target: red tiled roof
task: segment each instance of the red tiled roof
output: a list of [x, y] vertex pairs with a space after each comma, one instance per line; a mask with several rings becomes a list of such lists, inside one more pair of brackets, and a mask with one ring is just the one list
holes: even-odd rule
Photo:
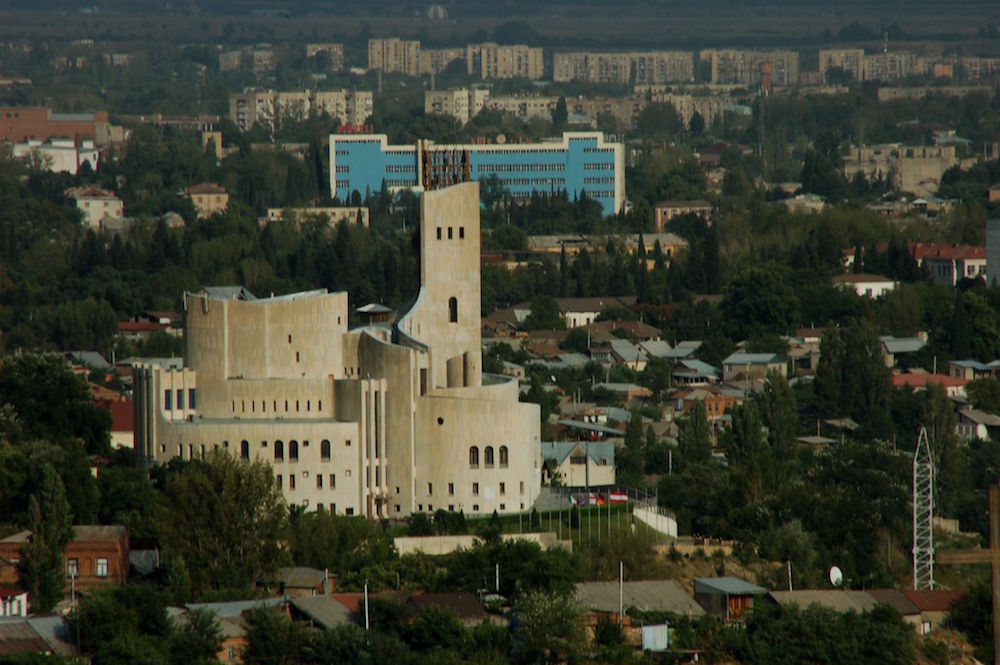
[[986, 255], [985, 247], [978, 246], [951, 244], [927, 243], [912, 243], [911, 248], [918, 263], [928, 259], [965, 260], [976, 259], [985, 261]]
[[121, 321], [118, 323], [119, 333], [131, 333], [154, 332], [164, 330], [170, 327], [168, 324], [157, 323], [144, 321], [139, 322], [135, 321]]
[[913, 388], [925, 388], [929, 384], [939, 384], [946, 388], [953, 387], [961, 387], [969, 383], [968, 380], [939, 374], [912, 373], [893, 375], [892, 382], [894, 387], [909, 386]]

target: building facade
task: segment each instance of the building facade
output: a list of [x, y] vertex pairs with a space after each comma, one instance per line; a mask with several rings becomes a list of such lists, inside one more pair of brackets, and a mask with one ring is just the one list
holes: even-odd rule
[[431, 90], [425, 91], [425, 114], [432, 114], [448, 115], [454, 117], [464, 125], [479, 113], [486, 104], [490, 97], [490, 89], [473, 87], [442, 90]]
[[229, 117], [243, 132], [258, 124], [273, 128], [276, 122], [284, 120], [301, 121], [313, 114], [326, 113], [330, 118], [339, 119], [342, 124], [357, 126], [363, 125], [373, 112], [373, 92], [341, 89], [329, 91], [294, 91], [280, 92], [272, 90], [248, 90], [241, 93], [232, 93], [229, 97]]
[[387, 73], [400, 73], [415, 76], [419, 74], [421, 48], [419, 40], [401, 40], [397, 38], [386, 38], [382, 39], [370, 39], [368, 46], [368, 70], [380, 70]]
[[584, 81], [593, 83], [654, 84], [694, 81], [694, 60], [692, 51], [649, 51], [645, 52], [582, 52], [558, 53], [553, 55], [553, 80], [557, 82]]
[[391, 326], [375, 325], [349, 330], [347, 293], [306, 292], [257, 300], [241, 288], [213, 289], [186, 295], [185, 367], [177, 371], [152, 363], [135, 366], [136, 449], [146, 463], [203, 457], [216, 448], [245, 459], [258, 458], [270, 463], [289, 504], [353, 515], [394, 516], [445, 509], [471, 513], [516, 512], [530, 508], [540, 488], [540, 425], [538, 405], [519, 403], [517, 380], [482, 373], [480, 319], [480, 240], [478, 183], [466, 183], [421, 195], [421, 286], [415, 301]]
[[861, 80], [863, 75], [865, 58], [864, 49], [821, 49], [818, 54], [819, 73], [821, 82], [825, 82], [829, 69], [839, 69], [848, 74], [855, 80]]
[[710, 82], [714, 84], [732, 84], [744, 86], [756, 86], [761, 84], [761, 76], [762, 66], [770, 65], [770, 84], [777, 87], [797, 85], [799, 69], [799, 53], [794, 51], [760, 51], [740, 49], [707, 49], [699, 52], [699, 58], [708, 68]]
[[541, 79], [544, 75], [544, 61], [542, 48], [523, 45], [499, 45], [495, 43], [482, 43], [478, 44], [468, 44], [466, 48], [466, 61], [467, 71], [470, 76], [477, 76], [484, 80], [499, 79], [524, 78], [534, 80]]
[[605, 215], [617, 214], [624, 204], [624, 149], [621, 143], [607, 143], [600, 132], [566, 132], [560, 139], [534, 144], [482, 144], [440, 145], [427, 141], [419, 141], [412, 145], [389, 145], [387, 135], [330, 135], [331, 192], [346, 202], [356, 190], [362, 197], [368, 192], [380, 191], [384, 187], [391, 191], [409, 190], [420, 191], [433, 190], [454, 183], [475, 181], [496, 175], [514, 199], [528, 199], [534, 194], [548, 194], [565, 190], [571, 198], [584, 193], [601, 204]]

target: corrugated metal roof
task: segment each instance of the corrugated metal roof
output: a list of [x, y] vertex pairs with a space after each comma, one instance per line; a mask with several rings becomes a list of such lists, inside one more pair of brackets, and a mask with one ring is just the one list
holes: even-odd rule
[[855, 611], [859, 613], [873, 609], [877, 604], [876, 599], [866, 592], [860, 591], [833, 589], [813, 590], [771, 591], [769, 595], [780, 605], [796, 605], [803, 609], [816, 605], [839, 612]]
[[415, 595], [411, 596], [408, 602], [419, 609], [434, 607], [452, 611], [461, 621], [481, 621], [489, 618], [489, 613], [484, 609], [476, 596], [472, 594], [458, 592], [456, 593], [432, 593]]
[[[641, 611], [664, 611], [692, 617], [702, 616], [705, 610], [674, 580], [645, 580], [624, 582], [621, 589], [623, 605], [627, 608], [631, 607]], [[577, 600], [587, 609], [604, 612], [617, 612], [619, 607], [619, 582], [588, 582], [577, 584], [576, 589]]]
[[896, 589], [874, 589], [867, 592], [880, 604], [889, 605], [903, 616], [919, 615], [920, 611], [918, 607], [900, 590]]
[[295, 598], [291, 600], [293, 606], [311, 619], [325, 628], [330, 629], [351, 622], [351, 611], [343, 604], [326, 595]]
[[9, 656], [21, 654], [37, 653], [46, 654], [54, 651], [43, 638], [23, 618], [11, 621], [0, 621], [0, 656]]
[[233, 618], [238, 617], [244, 612], [257, 607], [273, 607], [281, 605], [285, 602], [284, 598], [269, 598], [263, 599], [209, 603], [193, 603], [186, 606], [189, 610], [202, 609], [209, 611], [221, 618]]
[[781, 358], [775, 353], [741, 353], [737, 352], [732, 354], [722, 362], [727, 365], [764, 365], [779, 362], [781, 362]]
[[963, 597], [964, 592], [960, 591], [938, 590], [903, 590], [902, 593], [921, 611], [947, 611], [951, 609], [952, 605]]
[[604, 465], [614, 465], [615, 453], [615, 447], [613, 443], [605, 441], [597, 441], [593, 442], [541, 442], [541, 459], [555, 459], [559, 465], [578, 448], [588, 454], [594, 463]]
[[278, 569], [274, 577], [275, 581], [279, 582], [287, 588], [303, 588], [307, 589], [316, 588], [322, 585], [326, 575], [324, 571], [309, 567], [288, 567]]
[[768, 593], [768, 590], [739, 578], [728, 576], [708, 578], [694, 578], [694, 585], [695, 593], [703, 592], [704, 593], [720, 595], [760, 595]]

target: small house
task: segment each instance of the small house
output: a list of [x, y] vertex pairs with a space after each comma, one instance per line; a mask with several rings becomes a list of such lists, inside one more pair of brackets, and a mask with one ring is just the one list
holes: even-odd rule
[[711, 578], [694, 578], [694, 598], [706, 612], [727, 622], [737, 622], [742, 620], [743, 613], [754, 605], [755, 601], [768, 593], [767, 589], [735, 577], [726, 576]]

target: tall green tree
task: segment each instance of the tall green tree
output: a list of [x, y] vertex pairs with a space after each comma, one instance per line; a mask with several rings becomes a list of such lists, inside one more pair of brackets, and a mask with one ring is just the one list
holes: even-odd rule
[[63, 569], [63, 554], [73, 535], [70, 509], [61, 479], [51, 466], [46, 465], [43, 470], [42, 482], [39, 494], [31, 496], [29, 503], [30, 539], [21, 549], [18, 572], [21, 585], [28, 591], [33, 611], [38, 612], [48, 612], [62, 598], [66, 575]]
[[684, 465], [705, 463], [711, 459], [712, 447], [706, 409], [703, 401], [696, 401], [690, 410], [681, 428], [679, 439], [679, 451]]
[[183, 622], [175, 626], [170, 639], [170, 660], [172, 665], [209, 665], [217, 662], [223, 639], [221, 628], [218, 620], [214, 613], [203, 609], [192, 609], [185, 614]]
[[768, 442], [776, 457], [786, 459], [793, 453], [798, 432], [798, 417], [795, 397], [785, 377], [773, 369], [768, 374], [758, 399], [759, 406], [764, 423], [768, 430]]
[[[182, 557], [190, 573], [192, 585], [196, 593], [214, 589], [248, 589], [263, 576], [272, 572], [288, 558], [284, 547], [287, 507], [270, 465], [260, 460], [242, 461], [216, 448], [205, 461], [191, 461], [169, 476], [164, 491], [163, 511], [160, 521], [166, 550], [172, 555]], [[197, 511], [198, 519], [192, 519], [192, 509]]]

